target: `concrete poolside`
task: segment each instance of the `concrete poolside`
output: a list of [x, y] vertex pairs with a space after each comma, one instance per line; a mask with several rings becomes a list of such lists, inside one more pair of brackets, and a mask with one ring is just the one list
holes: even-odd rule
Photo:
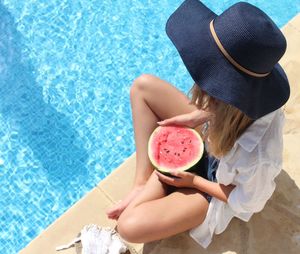
[[[285, 253], [293, 254], [300, 253], [300, 162], [298, 154], [300, 138], [300, 48], [300, 13], [282, 29], [288, 41], [287, 52], [280, 62], [287, 74], [291, 85], [291, 97], [285, 108], [286, 118], [286, 123], [284, 131], [284, 163], [282, 172], [276, 179], [277, 189], [261, 213], [255, 214], [247, 224], [235, 218], [224, 233], [215, 236], [213, 242], [206, 250], [202, 248], [185, 233], [180, 234], [170, 238], [143, 245], [139, 244], [130, 244], [130, 253], [157, 254], [184, 254], [205, 253], [209, 254], [218, 253], [234, 253], [253, 254], [270, 253], [274, 254]], [[67, 243], [77, 235], [85, 224], [94, 223], [103, 226], [115, 227], [115, 222], [107, 219], [104, 211], [122, 198], [129, 190], [132, 184], [135, 167], [135, 155], [133, 154], [97, 186], [46, 229], [25, 248], [19, 253], [24, 254], [52, 254], [56, 253], [67, 254], [76, 253], [74, 248], [59, 252], [55, 252], [55, 247]]]

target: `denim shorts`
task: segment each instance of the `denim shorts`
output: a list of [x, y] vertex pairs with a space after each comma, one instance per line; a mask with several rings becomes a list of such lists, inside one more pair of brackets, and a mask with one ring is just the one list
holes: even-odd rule
[[[206, 150], [205, 149], [203, 155], [201, 159], [193, 168], [194, 168], [191, 172], [196, 174], [208, 180], [213, 182], [217, 182], [216, 176], [216, 172], [219, 164], [219, 160], [209, 155], [208, 154]], [[210, 202], [212, 198], [209, 194], [205, 193], [204, 194], [204, 195], [208, 201], [209, 202]]]

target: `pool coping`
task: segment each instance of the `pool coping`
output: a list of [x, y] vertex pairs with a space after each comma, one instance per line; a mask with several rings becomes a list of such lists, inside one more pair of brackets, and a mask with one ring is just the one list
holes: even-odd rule
[[[55, 254], [66, 254], [75, 253], [74, 248], [56, 253], [55, 248], [59, 245], [67, 243], [77, 235], [84, 225], [92, 223], [104, 226], [114, 227], [116, 224], [114, 221], [107, 219], [104, 211], [118, 201], [123, 198], [125, 193], [129, 191], [133, 183], [135, 167], [135, 154], [133, 154], [108, 176], [103, 180], [81, 199], [70, 208], [24, 248], [18, 253], [25, 254]], [[279, 183], [286, 181], [290, 178], [294, 183], [294, 190], [297, 196], [300, 187], [300, 166], [297, 160], [297, 147], [294, 141], [295, 137], [300, 138], [300, 132], [297, 128], [299, 122], [300, 116], [296, 109], [299, 105], [300, 98], [299, 94], [296, 90], [296, 83], [300, 84], [300, 76], [296, 69], [300, 70], [300, 50], [298, 50], [300, 43], [300, 14], [298, 14], [283, 27], [282, 30], [288, 41], [288, 46], [286, 54], [280, 62], [288, 74], [291, 85], [292, 93], [298, 95], [291, 98], [286, 108], [287, 122], [285, 129], [284, 140], [285, 147], [284, 156], [284, 173], [280, 176]], [[227, 229], [228, 233], [215, 237], [219, 240], [219, 244], [228, 245], [227, 241], [230, 240], [236, 243], [236, 249], [232, 251], [230, 245], [228, 248], [230, 251], [215, 244], [207, 250], [201, 248], [185, 233], [170, 238], [162, 241], [157, 241], [147, 245], [139, 244], [129, 244], [131, 253], [165, 253], [181, 253], [184, 249], [184, 253], [262, 253], [263, 245], [259, 245], [255, 247], [251, 246], [252, 241], [257, 241], [252, 234], [255, 229], [254, 224], [258, 221], [266, 219], [266, 211], [254, 216], [247, 225], [241, 224], [240, 220], [234, 220]], [[274, 217], [282, 219], [288, 224], [290, 223], [283, 213], [288, 214], [300, 222], [300, 218], [297, 214], [300, 208], [294, 201], [289, 201], [289, 205], [285, 205], [282, 198], [283, 193], [277, 193], [268, 204], [266, 208]], [[272, 248], [272, 254], [281, 253], [281, 242], [274, 242], [274, 248]], [[283, 235], [287, 234], [288, 237], [294, 237], [290, 231], [284, 231], [281, 226], [279, 229]], [[237, 237], [235, 232], [242, 230], [248, 231], [247, 236], [244, 232]], [[264, 230], [272, 234], [272, 228]], [[243, 245], [246, 237], [248, 246]], [[280, 205], [277, 204], [276, 199], [280, 199]], [[292, 248], [289, 253], [294, 253]], [[284, 193], [284, 187], [280, 187]], [[292, 244], [293, 248], [298, 246]], [[270, 253], [268, 250], [263, 253]]]

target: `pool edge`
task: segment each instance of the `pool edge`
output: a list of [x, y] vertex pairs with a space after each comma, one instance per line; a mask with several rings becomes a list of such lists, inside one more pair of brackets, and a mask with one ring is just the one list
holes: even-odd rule
[[[18, 253], [23, 254], [32, 254], [49, 253], [64, 254], [75, 253], [75, 249], [71, 248], [68, 250], [58, 252], [54, 249], [58, 246], [65, 244], [71, 241], [79, 233], [83, 226], [91, 223], [103, 226], [108, 226], [112, 228], [116, 225], [115, 221], [107, 219], [104, 211], [120, 199], [116, 197], [122, 196], [124, 192], [129, 190], [131, 186], [131, 180], [133, 179], [135, 163], [135, 154], [131, 154], [119, 167], [114, 170], [94, 188], [72, 206], [63, 214], [45, 229], [24, 248]], [[131, 253], [140, 253], [143, 246], [142, 244], [129, 244], [130, 246]], [[123, 184], [119, 184], [120, 181]]]

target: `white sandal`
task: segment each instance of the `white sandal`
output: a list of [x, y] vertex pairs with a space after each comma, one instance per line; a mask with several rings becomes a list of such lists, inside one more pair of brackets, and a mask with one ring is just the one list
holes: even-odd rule
[[[74, 239], [68, 244], [57, 247], [56, 251], [64, 250], [72, 247], [76, 247], [77, 254], [116, 254], [125, 253], [128, 249], [128, 248], [119, 235], [116, 231], [117, 230], [106, 227], [100, 227], [94, 224], [90, 224], [85, 226], [81, 231], [80, 235]], [[81, 240], [81, 246], [77, 245]], [[83, 249], [80, 252], [80, 246]]]

